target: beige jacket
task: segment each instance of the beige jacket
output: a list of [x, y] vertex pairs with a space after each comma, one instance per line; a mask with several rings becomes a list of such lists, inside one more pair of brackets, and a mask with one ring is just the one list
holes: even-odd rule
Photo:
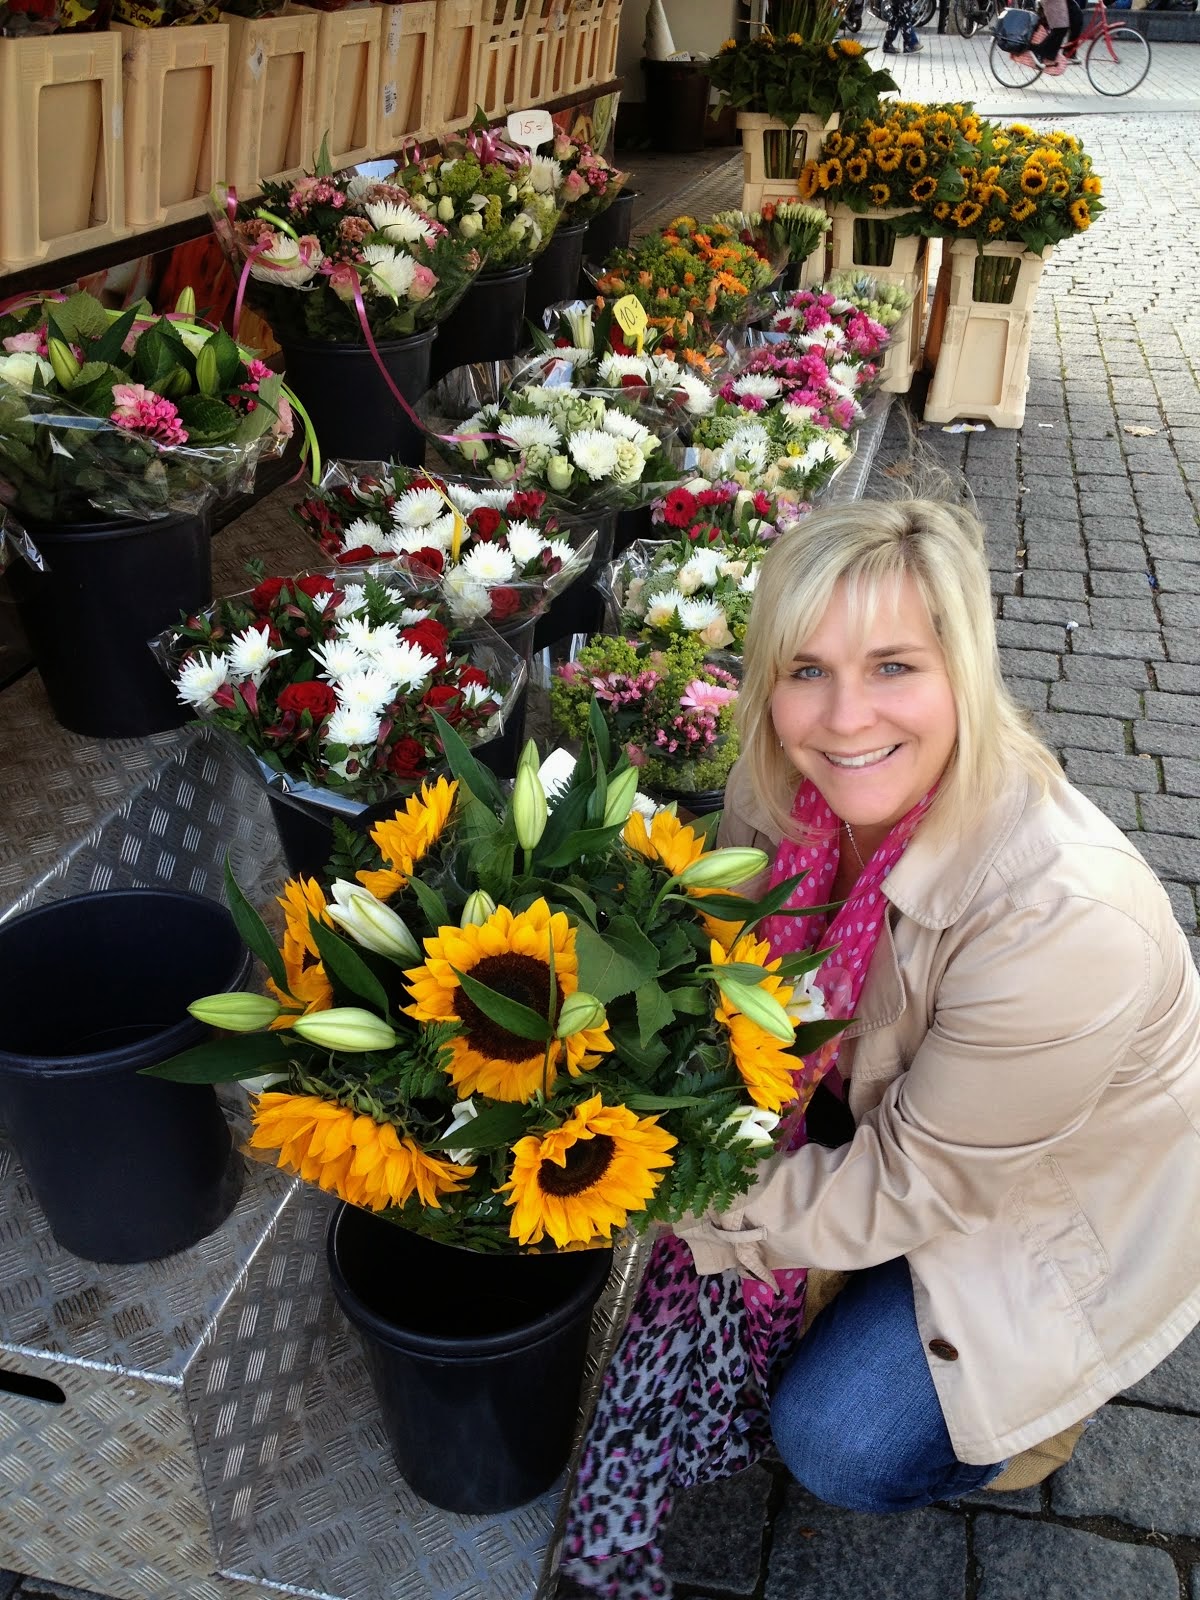
[[[940, 847], [919, 830], [884, 885], [891, 910], [841, 1055], [857, 1129], [851, 1142], [834, 1151], [813, 1145], [769, 1162], [755, 1191], [730, 1212], [681, 1227], [702, 1273], [739, 1265], [761, 1276], [787, 1265], [856, 1270], [905, 1255], [912, 1271], [918, 1323], [955, 1452], [966, 1463], [985, 1464], [1013, 1456], [1080, 1419], [1158, 1364], [1200, 1320], [1200, 980], [1163, 888], [1137, 852], [1088, 800], [1063, 780], [1044, 798], [1021, 776], [970, 835]], [[776, 845], [744, 774], [734, 768], [720, 843]]]

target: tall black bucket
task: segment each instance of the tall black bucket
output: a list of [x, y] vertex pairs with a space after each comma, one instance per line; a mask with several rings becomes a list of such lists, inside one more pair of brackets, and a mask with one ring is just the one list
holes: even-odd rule
[[587, 230], [586, 222], [559, 226], [546, 247], [535, 260], [526, 293], [525, 319], [540, 329], [542, 313], [548, 305], [575, 299], [581, 272], [584, 237]]
[[[309, 414], [324, 459], [391, 460], [414, 468], [424, 464], [424, 435], [395, 399], [367, 346], [291, 339], [283, 347], [286, 378]], [[434, 326], [403, 339], [378, 343], [379, 357], [400, 394], [414, 407], [431, 383], [431, 351], [440, 331]]]
[[0, 924], [0, 969], [6, 974], [0, 1004], [0, 1114], [55, 1238], [63, 1248], [87, 1260], [114, 1263], [146, 1262], [184, 1250], [216, 1230], [232, 1209], [242, 1189], [242, 1164], [211, 1085], [180, 1085], [138, 1074], [205, 1039], [209, 1030], [186, 1014], [187, 1003], [200, 995], [239, 989], [247, 980], [252, 964], [227, 910], [215, 901], [178, 891], [133, 889], [91, 894], [46, 904]]
[[[614, 252], [628, 246], [630, 241], [634, 208], [639, 196], [637, 191], [623, 190], [609, 206], [588, 223], [584, 238], [583, 261], [603, 266]], [[577, 292], [585, 298], [591, 298], [595, 293], [594, 287], [581, 271]]]
[[327, 1240], [333, 1290], [345, 1315], [362, 1338], [388, 1438], [399, 1470], [416, 1493], [435, 1506], [465, 1515], [498, 1512], [526, 1504], [551, 1486], [567, 1462], [573, 1441], [592, 1309], [612, 1269], [610, 1249], [539, 1255], [482, 1255], [431, 1241], [345, 1205], [334, 1216]]
[[434, 382], [456, 367], [482, 362], [506, 360], [515, 356], [523, 344], [526, 292], [532, 270], [529, 263], [493, 272], [485, 271], [479, 274], [451, 314], [442, 325], [432, 368]]

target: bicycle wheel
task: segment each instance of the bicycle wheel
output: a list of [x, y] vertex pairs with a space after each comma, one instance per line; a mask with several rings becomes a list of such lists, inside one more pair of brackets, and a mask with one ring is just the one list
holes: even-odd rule
[[1122, 96], [1130, 93], [1143, 81], [1149, 70], [1151, 55], [1149, 43], [1138, 31], [1130, 27], [1116, 27], [1092, 40], [1088, 47], [1085, 62], [1088, 79], [1098, 93], [1108, 96]]
[[981, 17], [974, 0], [954, 0], [954, 12], [957, 29], [961, 37], [972, 38], [981, 25]]
[[919, 4], [914, 8], [913, 19], [914, 25], [919, 28], [927, 26], [937, 12], [937, 0], [920, 0]]
[[1026, 65], [1020, 62], [1013, 56], [1000, 48], [998, 42], [994, 40], [989, 53], [989, 64], [991, 72], [998, 82], [1008, 88], [1024, 88], [1033, 83], [1041, 74], [1042, 66], [1035, 56], [1033, 65]]

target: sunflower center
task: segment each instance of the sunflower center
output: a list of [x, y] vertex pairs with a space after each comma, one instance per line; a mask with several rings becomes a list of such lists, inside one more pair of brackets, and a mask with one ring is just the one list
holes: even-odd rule
[[[550, 970], [547, 963], [534, 957], [511, 952], [483, 958], [471, 970], [471, 977], [543, 1017], [548, 1016], [550, 997]], [[469, 1045], [485, 1058], [516, 1063], [526, 1061], [539, 1052], [538, 1043], [512, 1033], [490, 1018], [460, 989], [457, 999], [457, 1009]]]
[[609, 1135], [597, 1134], [590, 1138], [577, 1140], [567, 1151], [565, 1167], [546, 1159], [540, 1163], [538, 1184], [543, 1193], [566, 1198], [582, 1193], [600, 1182], [611, 1164], [615, 1149], [615, 1142]]

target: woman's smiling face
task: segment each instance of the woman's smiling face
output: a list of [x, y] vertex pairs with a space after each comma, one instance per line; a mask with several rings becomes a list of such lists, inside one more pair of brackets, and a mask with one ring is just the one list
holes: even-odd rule
[[864, 857], [940, 778], [954, 751], [957, 735], [957, 711], [943, 655], [921, 594], [911, 577], [905, 577], [892, 592], [883, 593], [865, 629], [854, 625], [846, 583], [839, 582], [817, 629], [798, 645], [793, 661], [784, 668], [771, 697], [772, 720], [779, 740], [798, 772], [813, 782], [837, 816], [855, 828]]

